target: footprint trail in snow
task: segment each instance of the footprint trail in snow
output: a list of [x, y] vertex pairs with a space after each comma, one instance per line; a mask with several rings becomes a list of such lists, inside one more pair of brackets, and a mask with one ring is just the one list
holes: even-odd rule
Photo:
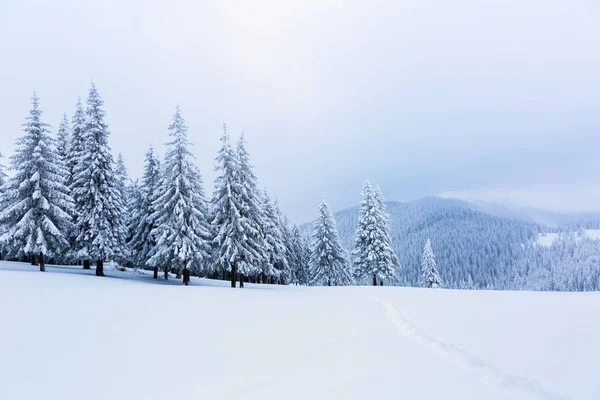
[[482, 380], [489, 385], [496, 385], [501, 387], [518, 389], [529, 393], [543, 399], [560, 400], [565, 400], [569, 398], [563, 395], [547, 389], [540, 383], [533, 379], [507, 374], [494, 365], [452, 344], [441, 342], [431, 337], [417, 328], [407, 319], [402, 314], [392, 303], [376, 298], [371, 299], [381, 304], [385, 309], [387, 318], [397, 327], [398, 334], [414, 342], [427, 348], [442, 357], [448, 358], [454, 361], [458, 366], [470, 368], [478, 372]]

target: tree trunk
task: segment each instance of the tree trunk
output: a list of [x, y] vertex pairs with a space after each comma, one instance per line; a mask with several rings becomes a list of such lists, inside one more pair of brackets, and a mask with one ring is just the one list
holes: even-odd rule
[[96, 276], [104, 276], [103, 267], [103, 261], [102, 259], [98, 259], [96, 263]]
[[243, 274], [239, 274], [239, 276], [240, 288], [244, 288], [244, 278]]
[[165, 266], [164, 269], [164, 276], [165, 280], [168, 280], [168, 277], [169, 271], [167, 266]]
[[40, 265], [40, 270], [41, 272], [45, 272], [45, 265], [44, 254], [41, 252], [40, 252], [38, 257], [39, 267]]
[[83, 268], [84, 270], [88, 270], [91, 269], [90, 262], [90, 260], [84, 260], [83, 263]]
[[377, 279], [375, 273], [373, 276], [373, 286], [377, 286]]
[[190, 278], [190, 273], [188, 268], [185, 268], [183, 271], [183, 281], [184, 285], [188, 285]]
[[231, 286], [232, 288], [236, 288], [236, 278], [237, 278], [236, 274], [237, 270], [235, 264], [231, 264]]
[[36, 261], [36, 257], [35, 255], [31, 255], [31, 265], [33, 266], [37, 265]]
[[327, 286], [331, 286], [331, 282], [329, 279], [328, 282]]
[[156, 265], [153, 269], [153, 279], [158, 279], [158, 268]]
[[383, 281], [384, 280], [380, 280], [380, 286], [384, 286]]

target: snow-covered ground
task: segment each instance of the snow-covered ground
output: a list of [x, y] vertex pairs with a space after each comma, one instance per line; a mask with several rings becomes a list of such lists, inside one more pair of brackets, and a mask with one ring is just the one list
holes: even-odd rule
[[[537, 239], [536, 243], [541, 246], [547, 247], [551, 247], [554, 242], [560, 237], [560, 233], [550, 232], [551, 233], [540, 234]], [[600, 240], [600, 230], [596, 229], [585, 229], [582, 235], [577, 235], [575, 239], [576, 241], [584, 238], [596, 240]]]
[[176, 281], [153, 281], [149, 275], [107, 270], [108, 277], [98, 279], [92, 272], [70, 267], [49, 267], [45, 274], [26, 264], [0, 261], [0, 399], [88, 400], [105, 399], [426, 399], [600, 399], [598, 364], [600, 357], [600, 293], [552, 293], [436, 290], [390, 287], [281, 287], [266, 285], [248, 285], [244, 290], [227, 288], [227, 283], [194, 278], [189, 288]]

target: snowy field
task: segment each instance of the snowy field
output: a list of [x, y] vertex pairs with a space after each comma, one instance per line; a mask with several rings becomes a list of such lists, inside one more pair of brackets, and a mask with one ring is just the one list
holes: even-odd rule
[[282, 287], [248, 284], [244, 290], [227, 288], [227, 283], [193, 278], [191, 287], [183, 287], [180, 281], [154, 282], [150, 276], [108, 269], [106, 278], [94, 277], [93, 272], [70, 267], [49, 267], [45, 274], [26, 264], [0, 262], [0, 399], [62, 400], [69, 399], [314, 399], [600, 399], [600, 383], [598, 365], [600, 358], [600, 293], [551, 293], [437, 290], [388, 287]]
[[[558, 233], [551, 232], [539, 235], [536, 242], [538, 246], [551, 247], [554, 243], [561, 235]], [[583, 238], [595, 240], [600, 240], [600, 230], [594, 229], [586, 229], [581, 236], [579, 235], [576, 236], [575, 239], [577, 242]]]

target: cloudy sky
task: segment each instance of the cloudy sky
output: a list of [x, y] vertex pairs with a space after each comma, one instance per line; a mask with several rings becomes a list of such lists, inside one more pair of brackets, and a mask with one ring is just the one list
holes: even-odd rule
[[223, 121], [227, 122], [233, 134], [245, 131], [257, 174], [295, 222], [311, 220], [323, 195], [335, 210], [357, 204], [364, 179], [380, 184], [387, 199], [410, 200], [429, 195], [447, 195], [563, 210], [600, 210], [600, 3], [595, 0], [458, 0], [450, 2], [439, 0], [256, 0], [252, 1], [134, 0], [0, 0], [0, 151], [9, 156], [29, 108], [31, 91], [36, 88], [48, 123], [57, 126], [64, 111], [71, 115], [78, 95], [85, 97], [92, 78], [105, 101], [113, 151], [123, 153], [132, 177], [139, 176], [147, 147], [153, 145], [161, 152], [175, 104], [181, 104], [208, 193], [212, 188], [214, 160]]

